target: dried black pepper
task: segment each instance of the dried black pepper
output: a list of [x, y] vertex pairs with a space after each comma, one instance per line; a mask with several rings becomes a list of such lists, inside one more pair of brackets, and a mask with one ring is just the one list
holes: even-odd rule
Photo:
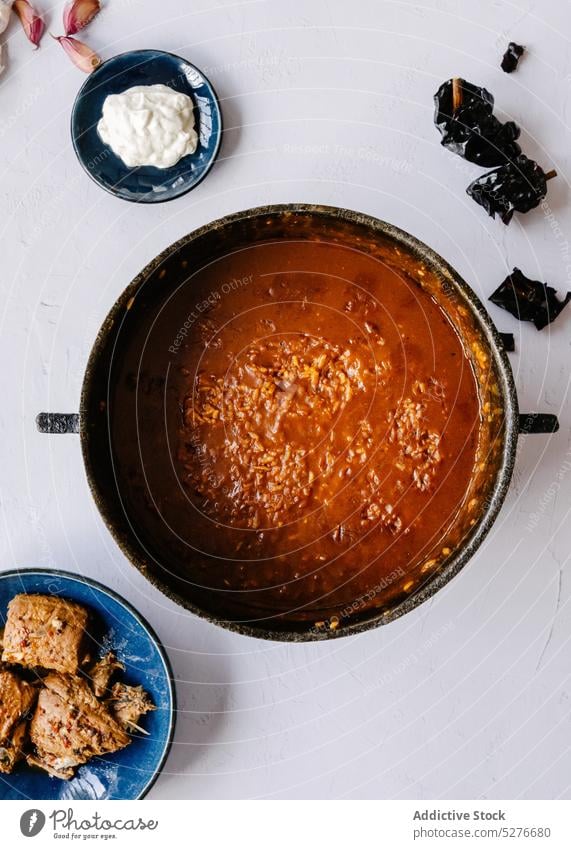
[[532, 321], [539, 331], [555, 320], [566, 305], [571, 299], [570, 291], [562, 301], [557, 298], [555, 289], [541, 282], [528, 279], [518, 268], [514, 268], [512, 272], [491, 295], [489, 300], [498, 306], [506, 310], [521, 321]]
[[504, 351], [509, 352], [515, 352], [515, 341], [513, 333], [500, 333], [501, 338]]
[[545, 173], [537, 163], [522, 154], [512, 161], [479, 177], [468, 186], [466, 192], [494, 218], [497, 214], [505, 224], [509, 224], [515, 211], [524, 213], [538, 206], [547, 193], [547, 179], [555, 176], [555, 172]]
[[522, 150], [516, 141], [520, 134], [520, 128], [512, 121], [502, 123], [493, 114], [494, 98], [485, 88], [479, 87], [460, 78], [455, 78], [447, 81], [441, 85], [434, 97], [435, 105], [434, 122], [442, 136], [442, 145], [452, 152], [470, 161], [485, 167], [501, 165], [519, 155]]
[[502, 59], [501, 66], [502, 70], [507, 73], [511, 73], [516, 70], [519, 60], [523, 54], [525, 49], [524, 47], [514, 42], [510, 42], [506, 51]]

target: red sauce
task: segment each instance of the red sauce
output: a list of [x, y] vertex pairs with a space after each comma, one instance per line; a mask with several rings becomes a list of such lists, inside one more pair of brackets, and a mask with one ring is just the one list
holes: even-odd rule
[[[157, 531], [167, 525], [172, 535], [172, 551], [186, 579], [201, 587], [225, 593], [228, 615], [254, 617], [280, 610], [292, 618], [321, 618], [356, 602], [365, 607], [380, 604], [386, 593], [407, 591], [410, 575], [455, 544], [454, 524], [472, 478], [479, 434], [480, 408], [475, 376], [457, 333], [436, 301], [411, 277], [362, 252], [322, 241], [262, 243], [231, 254], [196, 272], [149, 327], [140, 329], [146, 340], [127, 353], [120, 384], [137, 388], [137, 418], [140, 444], [120, 464], [130, 481], [128, 502], [133, 513], [154, 512]], [[124, 443], [130, 414], [115, 416], [115, 433]], [[141, 459], [145, 469], [144, 485], [140, 473]]]

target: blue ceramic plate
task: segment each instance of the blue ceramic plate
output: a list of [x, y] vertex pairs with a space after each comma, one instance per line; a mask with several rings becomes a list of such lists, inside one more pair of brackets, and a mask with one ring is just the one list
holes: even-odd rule
[[39, 593], [56, 595], [84, 604], [93, 614], [92, 635], [104, 651], [112, 649], [127, 668], [120, 678], [128, 684], [142, 684], [158, 708], [143, 717], [141, 724], [150, 735], [132, 735], [132, 743], [123, 750], [108, 756], [96, 758], [78, 769], [73, 779], [66, 781], [51, 777], [46, 773], [20, 762], [11, 775], [0, 775], [0, 799], [65, 800], [94, 799], [139, 799], [146, 794], [156, 779], [168, 755], [174, 729], [175, 697], [170, 666], [165, 653], [152, 629], [130, 605], [110, 590], [91, 580], [52, 570], [27, 569], [0, 573], [0, 628], [4, 625], [9, 601], [18, 593]]
[[[103, 63], [91, 73], [77, 95], [72, 111], [71, 130], [74, 148], [81, 164], [90, 177], [104, 189], [119, 197], [133, 202], [150, 203], [167, 201], [183, 195], [200, 183], [213, 165], [220, 147], [222, 131], [222, 119], [217, 97], [210, 83], [198, 69], [184, 59], [166, 52], [154, 50], [138, 50], [121, 54]], [[160, 83], [191, 97], [195, 107], [195, 124], [199, 137], [198, 147], [195, 153], [182, 158], [175, 166], [165, 169], [146, 167], [128, 168], [100, 138], [97, 129], [105, 99], [110, 94], [115, 94], [137, 85], [153, 85]]]

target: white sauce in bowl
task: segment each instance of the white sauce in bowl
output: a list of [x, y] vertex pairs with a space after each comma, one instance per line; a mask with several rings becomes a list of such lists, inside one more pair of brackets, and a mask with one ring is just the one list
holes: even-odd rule
[[184, 157], [197, 151], [198, 137], [194, 125], [193, 103], [190, 97], [161, 84], [148, 86], [135, 86], [121, 93], [107, 96], [97, 128], [100, 137], [128, 167], [153, 166], [164, 169], [174, 166]]

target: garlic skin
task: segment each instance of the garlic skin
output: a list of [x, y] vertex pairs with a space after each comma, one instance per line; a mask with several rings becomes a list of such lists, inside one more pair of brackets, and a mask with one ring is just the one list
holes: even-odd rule
[[[5, 31], [9, 23], [13, 1], [14, 0], [0, 0], [0, 34]], [[0, 75], [6, 69], [2, 61], [2, 47], [0, 44]]]
[[0, 0], [0, 34], [4, 32], [8, 25], [10, 19], [13, 0]]
[[93, 19], [101, 10], [100, 0], [71, 0], [65, 7], [63, 13], [63, 23], [66, 36], [72, 36], [76, 34], [91, 22]]
[[184, 157], [195, 152], [198, 144], [198, 136], [194, 126], [193, 104], [190, 97], [162, 84], [146, 86], [135, 86], [119, 94], [108, 95], [103, 106], [102, 116], [97, 126], [99, 136], [128, 167], [153, 166], [162, 169], [172, 167]]
[[37, 49], [45, 30], [45, 25], [42, 16], [39, 14], [28, 0], [14, 0], [13, 5], [13, 9], [19, 19], [26, 36], [33, 46]]
[[68, 36], [52, 36], [62, 47], [71, 60], [79, 69], [88, 74], [90, 73], [101, 64], [101, 58], [89, 46], [75, 38]]

